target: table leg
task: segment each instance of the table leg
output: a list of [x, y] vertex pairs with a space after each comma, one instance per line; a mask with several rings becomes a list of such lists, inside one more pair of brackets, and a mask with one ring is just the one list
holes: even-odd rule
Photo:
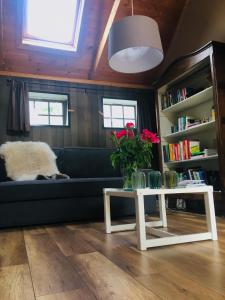
[[205, 194], [204, 192], [204, 197], [205, 207], [207, 222], [208, 231], [211, 232], [212, 238], [212, 240], [216, 240], [218, 239], [217, 234], [216, 222], [214, 205], [213, 192], [206, 192]]
[[144, 196], [142, 195], [137, 195], [135, 198], [136, 217], [136, 228], [138, 243], [138, 248], [141, 250], [145, 250], [147, 249], [145, 243], [146, 245], [146, 236], [145, 219], [144, 200]]
[[104, 194], [104, 206], [105, 228], [106, 233], [111, 233], [111, 219], [110, 202], [110, 196], [106, 194]]
[[167, 227], [167, 219], [166, 212], [165, 199], [165, 195], [163, 194], [159, 195], [158, 194], [159, 200], [159, 204], [160, 220], [162, 221], [162, 225], [163, 227]]

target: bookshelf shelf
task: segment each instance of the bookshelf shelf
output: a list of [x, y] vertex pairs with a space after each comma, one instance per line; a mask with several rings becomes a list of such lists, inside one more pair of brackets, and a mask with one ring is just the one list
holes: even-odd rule
[[162, 111], [163, 114], [167, 115], [172, 113], [181, 112], [196, 106], [209, 100], [213, 98], [213, 87], [211, 86], [190, 97], [167, 108], [163, 110]]
[[213, 155], [205, 157], [196, 158], [184, 160], [177, 161], [173, 161], [165, 162], [165, 164], [179, 164], [192, 162], [199, 161], [204, 161], [209, 160], [218, 159], [218, 154], [214, 154], [216, 155]]
[[178, 138], [197, 133], [203, 132], [211, 129], [215, 127], [215, 121], [210, 121], [205, 123], [204, 123], [191, 127], [186, 130], [181, 131], [164, 136], [165, 139], [168, 140], [175, 138]]

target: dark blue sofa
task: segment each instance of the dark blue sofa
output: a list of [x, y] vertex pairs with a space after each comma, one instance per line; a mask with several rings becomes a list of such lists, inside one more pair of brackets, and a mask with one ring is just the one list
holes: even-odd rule
[[[110, 157], [113, 149], [99, 148], [58, 148], [54, 150], [57, 156], [57, 164], [60, 171], [70, 176], [70, 179], [50, 180], [18, 181], [10, 181], [6, 176], [4, 161], [0, 159], [0, 227], [10, 227], [65, 222], [95, 220], [103, 220], [103, 199], [102, 192], [103, 188], [112, 187], [122, 187], [122, 179], [119, 172], [114, 170], [111, 166]], [[124, 199], [116, 198], [112, 203], [112, 217], [118, 218], [118, 217], [134, 215], [134, 203], [128, 199]], [[155, 210], [155, 201], [147, 201], [147, 212]]]

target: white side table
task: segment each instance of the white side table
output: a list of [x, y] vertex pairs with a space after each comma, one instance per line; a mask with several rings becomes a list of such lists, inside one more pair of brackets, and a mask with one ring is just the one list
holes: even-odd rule
[[[104, 201], [105, 227], [106, 233], [129, 230], [136, 230], [137, 234], [137, 245], [140, 250], [146, 250], [147, 248], [161, 246], [190, 242], [206, 240], [217, 240], [217, 232], [215, 214], [213, 195], [213, 186], [201, 186], [199, 187], [180, 188], [172, 189], [151, 189], [147, 188], [143, 189], [139, 189], [132, 191], [126, 191], [122, 189], [112, 189], [110, 188], [104, 189]], [[155, 227], [167, 227], [167, 220], [165, 204], [165, 196], [170, 194], [203, 194], [204, 196], [207, 224], [208, 231], [206, 232], [190, 234], [176, 235], [166, 232]], [[115, 196], [131, 198], [135, 200], [136, 219], [136, 223], [131, 224], [111, 225], [111, 220], [110, 201], [112, 196]], [[145, 222], [144, 196], [149, 195], [159, 195], [159, 205], [160, 217], [159, 221]], [[146, 226], [151, 234], [160, 238], [147, 239], [146, 236]]]

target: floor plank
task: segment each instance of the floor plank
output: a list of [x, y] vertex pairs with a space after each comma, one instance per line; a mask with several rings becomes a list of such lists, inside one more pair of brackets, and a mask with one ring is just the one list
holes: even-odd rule
[[192, 251], [188, 251], [187, 245], [182, 246], [176, 245], [176, 246], [156, 248], [143, 252], [143, 254], [159, 265], [159, 269], [162, 266], [167, 267], [168, 271], [172, 269], [176, 272], [182, 277], [186, 277], [194, 281], [200, 286], [204, 286], [204, 288], [212, 290], [218, 294], [225, 295], [225, 270], [224, 266], [219, 263], [216, 263], [211, 260], [205, 258], [199, 253], [195, 253], [194, 256]]
[[17, 266], [12, 266], [8, 267], [0, 268], [0, 299], [3, 300], [35, 300], [29, 269], [28, 265], [15, 265]]
[[51, 237], [65, 256], [70, 256], [74, 254], [78, 254], [94, 252], [95, 250], [90, 244], [89, 242], [83, 240], [83, 238], [79, 230], [77, 230], [71, 231], [64, 227], [60, 226], [51, 226], [47, 227], [46, 226], [46, 230]]
[[71, 265], [71, 264], [66, 258], [60, 251], [57, 246], [57, 245], [52, 242], [48, 234], [43, 234], [39, 235], [26, 235], [25, 239], [27, 250], [30, 267], [36, 296], [38, 297], [40, 296], [62, 292], [72, 290], [83, 287], [82, 281]]
[[31, 235], [35, 234], [33, 235], [38, 234], [42, 234], [46, 233], [46, 231], [44, 227], [32, 226], [31, 227], [27, 227], [23, 229], [23, 231], [25, 235], [28, 234], [33, 234]]
[[143, 284], [146, 288], [150, 288], [154, 293], [163, 299], [169, 300], [180, 299], [185, 299], [189, 300], [191, 299], [200, 300], [204, 299], [211, 300], [216, 300], [214, 299], [221, 300], [225, 298], [216, 292], [206, 288], [198, 284], [192, 280], [183, 276], [182, 277], [175, 272], [171, 273], [171, 271], [167, 272], [165, 271], [163, 274], [157, 273], [136, 278], [139, 282]]
[[37, 296], [37, 300], [96, 300], [96, 298], [89, 290], [85, 289], [77, 289], [77, 290], [60, 293], [38, 297]]
[[27, 263], [27, 257], [24, 240], [23, 234], [21, 230], [2, 230], [0, 236], [0, 267], [10, 266], [14, 265], [25, 264]]
[[121, 300], [138, 300], [159, 299], [150, 291], [145, 288], [130, 276], [122, 270], [101, 254], [97, 252], [93, 253], [83, 254], [76, 256], [71, 257], [72, 262], [79, 268], [79, 272], [89, 287], [98, 299], [116, 300], [120, 299]]

